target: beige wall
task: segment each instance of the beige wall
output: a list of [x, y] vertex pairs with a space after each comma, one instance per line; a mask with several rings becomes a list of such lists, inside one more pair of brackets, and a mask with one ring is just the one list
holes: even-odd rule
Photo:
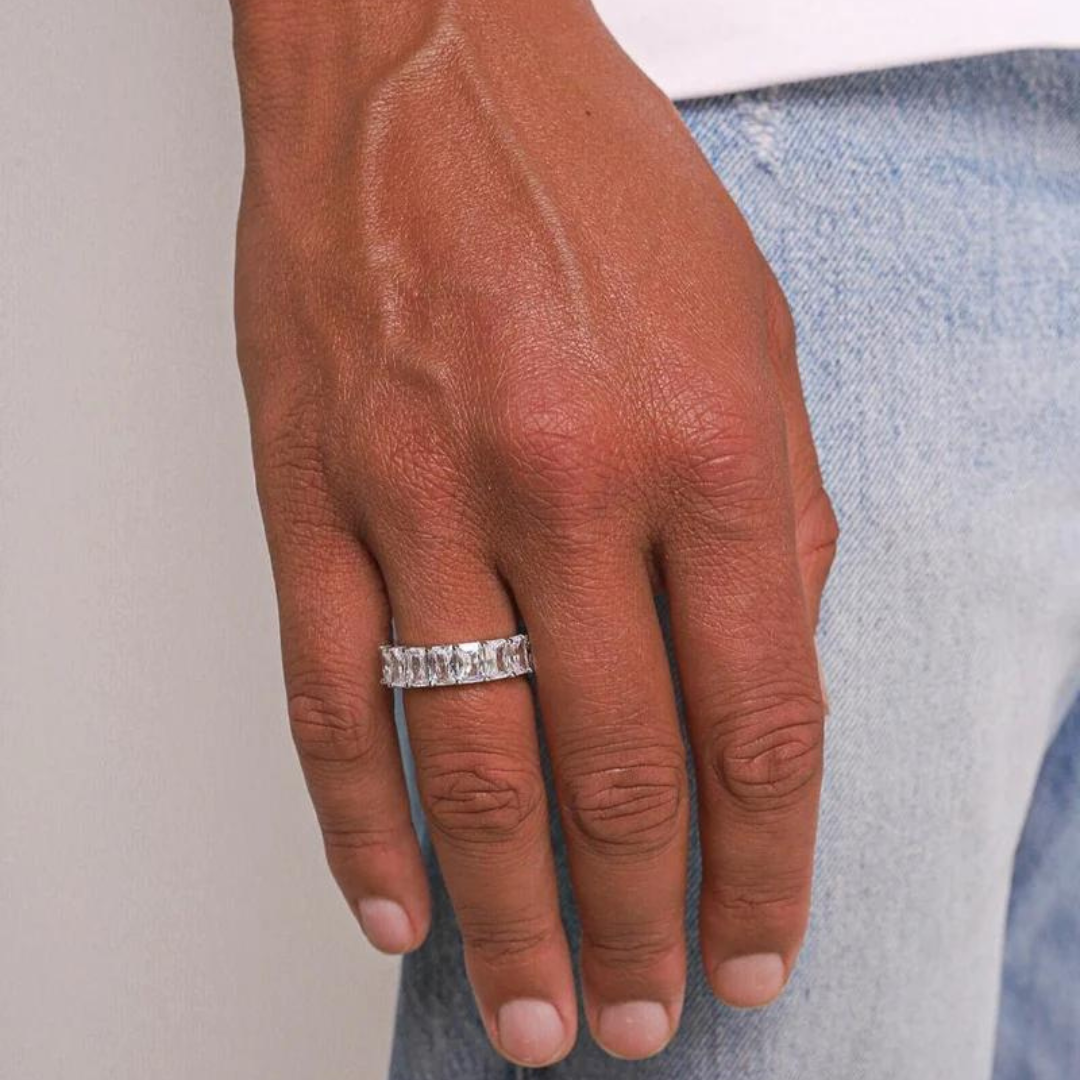
[[243, 408], [232, 352], [230, 265], [240, 152], [226, 0], [4, 0], [0, 5], [0, 1076], [14, 1080], [247, 1080], [368, 1080], [384, 1073], [396, 967], [368, 951], [329, 879], [283, 720], [272, 595], [249, 471]]

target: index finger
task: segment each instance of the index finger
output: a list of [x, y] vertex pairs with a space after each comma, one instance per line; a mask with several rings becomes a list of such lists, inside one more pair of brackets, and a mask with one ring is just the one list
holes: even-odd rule
[[[712, 474], [700, 477], [685, 511], [669, 523], [661, 552], [670, 600], [672, 629], [697, 769], [703, 872], [700, 918], [703, 957], [715, 993], [729, 1004], [747, 1007], [765, 1004], [780, 993], [793, 967], [808, 918], [822, 757], [824, 711], [811, 625], [797, 561], [790, 483], [782, 448], [773, 454], [762, 449], [750, 467], [739, 466], [729, 452], [712, 455], [710, 470], [744, 469], [737, 476]], [[755, 446], [768, 438], [759, 431]]]

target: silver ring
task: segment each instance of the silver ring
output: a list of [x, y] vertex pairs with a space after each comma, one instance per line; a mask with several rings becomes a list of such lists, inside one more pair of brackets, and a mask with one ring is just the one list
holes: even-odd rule
[[533, 671], [532, 652], [528, 634], [520, 634], [510, 637], [443, 645], [425, 646], [384, 645], [380, 647], [382, 666], [381, 682], [386, 687], [409, 689], [481, 683], [527, 675]]

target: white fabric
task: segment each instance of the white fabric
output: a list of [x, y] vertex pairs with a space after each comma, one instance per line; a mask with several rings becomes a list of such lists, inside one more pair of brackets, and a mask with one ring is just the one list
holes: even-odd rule
[[1042, 47], [1080, 47], [1080, 0], [784, 0], [594, 0], [599, 13], [626, 50], [672, 98], [682, 99], [844, 73], [1021, 48]]

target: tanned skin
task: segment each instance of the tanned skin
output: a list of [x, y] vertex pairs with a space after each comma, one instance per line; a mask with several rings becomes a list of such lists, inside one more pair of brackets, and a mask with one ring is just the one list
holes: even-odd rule
[[470, 979], [490, 1040], [511, 1061], [547, 1064], [569, 1053], [578, 1032], [571, 959], [557, 904], [548, 810], [561, 814], [581, 923], [584, 1008], [593, 1036], [610, 1052], [635, 1059], [659, 1051], [678, 1027], [687, 964], [683, 928], [690, 810], [685, 755], [654, 594], [667, 598], [697, 782], [703, 879], [697, 946], [717, 996], [735, 1005], [762, 1005], [779, 993], [795, 962], [808, 916], [825, 713], [814, 642], [817, 610], [838, 537], [803, 406], [790, 311], [744, 220], [667, 99], [625, 56], [584, 0], [234, 0], [235, 40], [247, 150], [235, 278], [238, 349], [251, 423], [256, 474], [279, 600], [288, 713], [334, 876], [373, 944], [391, 953], [419, 948], [429, 927], [430, 895], [409, 812], [388, 692], [379, 685], [378, 646], [392, 638], [417, 645], [491, 638], [528, 627], [536, 660], [535, 690], [555, 775], [558, 807], [547, 806], [529, 681], [406, 691], [409, 734], [430, 834], [460, 923]]

